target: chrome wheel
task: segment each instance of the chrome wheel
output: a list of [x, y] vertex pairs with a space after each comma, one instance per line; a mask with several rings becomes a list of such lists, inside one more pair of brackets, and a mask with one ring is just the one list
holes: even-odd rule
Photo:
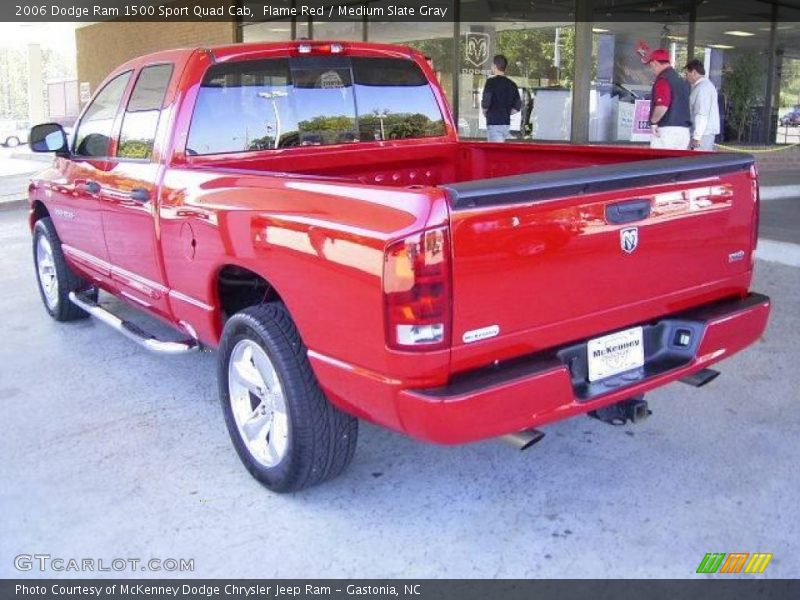
[[57, 307], [59, 294], [57, 274], [54, 260], [52, 247], [50, 242], [45, 235], [39, 235], [36, 246], [36, 259], [39, 282], [43, 291], [46, 304], [52, 311]]
[[231, 352], [228, 364], [228, 385], [231, 408], [240, 436], [253, 458], [263, 466], [273, 467], [280, 463], [287, 451], [289, 432], [285, 397], [275, 368], [264, 350], [254, 341], [245, 339], [238, 342]]

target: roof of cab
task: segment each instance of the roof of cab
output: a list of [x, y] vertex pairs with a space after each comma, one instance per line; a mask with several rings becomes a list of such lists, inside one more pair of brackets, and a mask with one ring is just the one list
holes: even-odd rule
[[296, 53], [301, 45], [309, 45], [313, 47], [323, 47], [333, 43], [340, 44], [344, 49], [343, 54], [379, 55], [409, 58], [420, 53], [416, 50], [407, 46], [366, 42], [330, 40], [298, 40], [289, 42], [270, 42], [242, 43], [218, 46], [211, 46], [205, 49], [211, 52], [215, 60], [220, 62], [250, 58], [258, 56], [280, 55], [290, 53]]

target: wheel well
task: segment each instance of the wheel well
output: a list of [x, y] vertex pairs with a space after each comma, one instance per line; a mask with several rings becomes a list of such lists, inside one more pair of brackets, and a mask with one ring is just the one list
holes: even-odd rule
[[50, 216], [48, 211], [44, 204], [41, 201], [37, 200], [34, 203], [32, 208], [33, 212], [31, 220], [31, 226], [41, 219]]
[[227, 265], [220, 270], [217, 277], [217, 291], [219, 303], [221, 310], [223, 323], [232, 315], [248, 307], [281, 299], [273, 287], [261, 276], [245, 268], [233, 265]]

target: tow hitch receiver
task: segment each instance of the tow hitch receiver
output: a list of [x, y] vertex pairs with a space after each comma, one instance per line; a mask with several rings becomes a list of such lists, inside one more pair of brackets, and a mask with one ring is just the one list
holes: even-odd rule
[[629, 421], [635, 424], [644, 420], [653, 412], [648, 409], [648, 404], [643, 395], [641, 395], [610, 405], [588, 413], [590, 417], [595, 418], [606, 423], [617, 426], [625, 425]]

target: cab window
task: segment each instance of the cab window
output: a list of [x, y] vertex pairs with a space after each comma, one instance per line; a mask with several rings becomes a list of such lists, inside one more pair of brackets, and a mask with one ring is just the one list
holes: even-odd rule
[[135, 159], [151, 159], [157, 129], [166, 93], [172, 74], [173, 68], [172, 64], [160, 64], [145, 67], [141, 70], [130, 97], [123, 118], [117, 152], [117, 157]]
[[130, 70], [117, 76], [106, 84], [90, 104], [80, 122], [75, 136], [74, 155], [88, 157], [103, 157], [108, 156], [114, 121], [120, 105], [121, 100], [131, 75]]
[[432, 90], [424, 74], [413, 61], [397, 58], [311, 56], [286, 59], [261, 59], [211, 65], [201, 84], [188, 136], [187, 153], [193, 155], [271, 150], [295, 146], [312, 146], [440, 136], [445, 134], [444, 120]]

